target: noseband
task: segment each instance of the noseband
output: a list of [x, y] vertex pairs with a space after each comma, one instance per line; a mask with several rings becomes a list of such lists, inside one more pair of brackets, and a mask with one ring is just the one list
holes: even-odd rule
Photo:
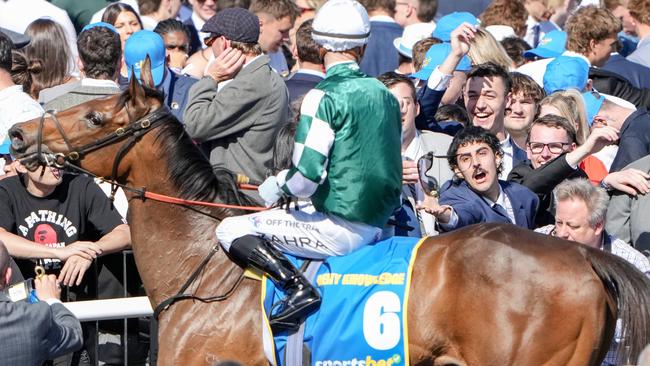
[[[121, 127], [96, 141], [77, 148], [73, 148], [61, 124], [53, 110], [46, 111], [41, 117], [38, 125], [37, 138], [37, 159], [49, 166], [54, 166], [62, 169], [70, 166], [77, 168], [74, 164], [82, 160], [86, 154], [121, 141], [127, 139], [129, 140], [122, 144], [115, 157], [112, 169], [111, 181], [116, 181], [119, 164], [128, 151], [133, 147], [140, 137], [160, 126], [166, 121], [170, 113], [166, 107], [162, 106], [157, 109], [125, 127]], [[47, 115], [52, 119], [68, 150], [68, 153], [46, 154], [42, 153], [43, 131]], [[112, 185], [111, 192], [111, 198], [115, 196], [118, 186]]]

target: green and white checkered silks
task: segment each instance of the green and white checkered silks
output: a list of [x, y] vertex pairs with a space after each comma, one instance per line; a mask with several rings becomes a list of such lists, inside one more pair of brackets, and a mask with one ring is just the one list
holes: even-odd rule
[[302, 198], [310, 197], [327, 176], [327, 168], [330, 150], [334, 141], [335, 135], [327, 115], [327, 103], [332, 103], [323, 90], [313, 89], [304, 97], [301, 109], [301, 116], [296, 131], [294, 149], [292, 160], [294, 166], [287, 173], [282, 189], [288, 194]]

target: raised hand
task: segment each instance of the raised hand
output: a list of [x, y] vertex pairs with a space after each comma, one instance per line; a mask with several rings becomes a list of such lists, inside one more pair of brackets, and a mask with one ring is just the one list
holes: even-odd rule
[[244, 64], [246, 58], [244, 54], [239, 50], [229, 47], [228, 47], [215, 58], [207, 68], [206, 73], [216, 81], [219, 82], [231, 79], [240, 71]]

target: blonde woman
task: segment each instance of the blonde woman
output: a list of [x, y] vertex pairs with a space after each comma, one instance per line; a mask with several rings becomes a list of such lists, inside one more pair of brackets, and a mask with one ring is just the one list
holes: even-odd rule
[[482, 64], [488, 62], [493, 62], [501, 66], [508, 71], [514, 70], [515, 65], [511, 58], [508, 55], [503, 47], [489, 32], [482, 28], [477, 28], [474, 38], [470, 41], [470, 47], [468, 55], [473, 65]]
[[[578, 145], [582, 145], [586, 140], [590, 132], [587, 120], [585, 106], [581, 95], [577, 90], [571, 89], [556, 92], [544, 98], [540, 104], [540, 117], [551, 114], [562, 116], [571, 122], [576, 128], [576, 141]], [[600, 151], [584, 159], [579, 165], [587, 174], [591, 183], [598, 184], [609, 174], [609, 169], [618, 149], [617, 145], [611, 145], [605, 147]]]

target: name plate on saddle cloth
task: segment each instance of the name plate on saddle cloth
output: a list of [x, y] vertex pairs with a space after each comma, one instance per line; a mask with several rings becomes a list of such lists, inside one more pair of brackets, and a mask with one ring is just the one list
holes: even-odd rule
[[[331, 257], [321, 265], [314, 279], [323, 298], [320, 309], [307, 319], [304, 334], [304, 344], [310, 349], [311, 366], [386, 366], [409, 365], [408, 353], [407, 312], [411, 272], [418, 248], [424, 239], [401, 237], [394, 237], [364, 247], [345, 257]], [[264, 319], [268, 330], [268, 314], [273, 304], [283, 298], [281, 290], [274, 287], [268, 278], [262, 285]], [[286, 331], [273, 336], [275, 353], [271, 357], [267, 351], [271, 364], [285, 366], [287, 338]], [[295, 264], [300, 265], [301, 261], [292, 259]]]

